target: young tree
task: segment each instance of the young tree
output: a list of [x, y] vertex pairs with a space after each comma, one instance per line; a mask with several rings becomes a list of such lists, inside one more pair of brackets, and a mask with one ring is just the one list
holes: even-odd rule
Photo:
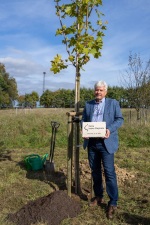
[[[74, 66], [76, 70], [75, 83], [75, 111], [79, 113], [80, 89], [80, 71], [83, 67], [90, 59], [90, 54], [92, 54], [95, 58], [99, 58], [101, 55], [101, 51], [103, 44], [102, 38], [104, 35], [103, 30], [106, 30], [106, 26], [104, 26], [100, 17], [103, 15], [98, 9], [99, 6], [102, 6], [102, 0], [70, 0], [70, 4], [64, 4], [60, 6], [59, 4], [61, 0], [54, 0], [56, 3], [56, 14], [59, 18], [61, 26], [61, 28], [56, 30], [56, 35], [63, 35], [63, 39], [62, 43], [66, 44], [66, 48], [68, 55], [68, 59], [62, 60], [61, 55], [57, 54], [57, 55], [51, 63], [51, 69], [49, 69], [55, 73], [61, 72], [59, 71], [68, 67], [66, 63], [70, 62]], [[79, 148], [76, 148], [76, 145], [79, 145], [79, 124], [75, 124], [75, 151], [79, 152]], [[98, 19], [96, 22], [96, 26], [92, 25], [90, 19], [92, 12], [95, 9]], [[63, 19], [66, 19], [68, 16], [70, 21], [74, 22], [69, 26], [63, 25]]]
[[[76, 69], [76, 73], [75, 96], [75, 110], [79, 112], [80, 88], [80, 71], [83, 67], [90, 59], [90, 53], [96, 58], [100, 58], [101, 54], [100, 50], [102, 49], [103, 43], [102, 37], [104, 36], [103, 30], [106, 30], [106, 26], [104, 26], [99, 16], [103, 15], [98, 9], [99, 6], [102, 6], [102, 0], [71, 0], [69, 4], [64, 4], [60, 7], [59, 2], [62, 0], [54, 0], [56, 3], [56, 14], [59, 18], [61, 26], [61, 28], [56, 30], [56, 35], [63, 35], [64, 38], [62, 42], [66, 45], [66, 49], [68, 54], [68, 59], [62, 60], [61, 55], [57, 54], [57, 55], [51, 63], [51, 68], [50, 70], [54, 72], [54, 74], [58, 73], [62, 69], [68, 68], [68, 60]], [[92, 25], [89, 19], [94, 8], [99, 20], [96, 21], [97, 29]], [[64, 19], [68, 16], [72, 22], [72, 18], [75, 20], [70, 26], [66, 27], [63, 23], [62, 19]]]
[[137, 112], [137, 119], [140, 119], [140, 109], [141, 107], [145, 107], [146, 103], [147, 102], [147, 103], [150, 102], [145, 100], [148, 100], [149, 98], [149, 91], [150, 71], [150, 58], [143, 66], [143, 62], [140, 56], [140, 54], [135, 54], [133, 57], [132, 54], [130, 52], [129, 59], [128, 69], [123, 73], [122, 74], [121, 80], [123, 85], [128, 91], [128, 100], [132, 106], [133, 108], [134, 106]]

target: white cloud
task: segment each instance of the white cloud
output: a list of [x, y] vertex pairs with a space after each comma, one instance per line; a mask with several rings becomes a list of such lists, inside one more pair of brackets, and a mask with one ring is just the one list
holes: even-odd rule
[[[63, 59], [67, 58], [66, 48], [64, 44], [61, 44], [62, 37], [55, 36], [56, 29], [60, 27], [59, 19], [55, 14], [55, 5], [54, 1], [46, 0], [5, 0], [0, 5], [0, 62], [5, 64], [7, 72], [16, 79], [18, 86], [18, 90], [24, 93], [29, 93], [34, 90], [42, 94], [43, 72], [46, 72], [45, 81], [45, 89], [48, 88], [53, 91], [62, 88], [74, 88], [75, 82], [75, 69], [73, 66], [69, 66], [67, 70], [62, 70], [61, 73], [54, 75], [50, 70], [51, 63], [50, 62], [56, 54], [61, 54]], [[84, 86], [93, 88], [94, 83], [98, 80], [103, 79], [110, 85], [119, 85], [118, 79], [120, 71], [124, 70], [128, 64], [129, 51], [136, 53], [140, 52], [142, 59], [147, 60], [149, 56], [149, 52], [150, 44], [149, 40], [150, 32], [149, 22], [150, 18], [150, 0], [131, 0], [113, 1], [105, 0], [103, 3], [104, 7], [100, 7], [100, 11], [106, 15], [102, 17], [102, 21], [108, 20], [107, 31], [105, 31], [104, 44], [102, 52], [102, 56], [98, 59], [91, 58], [90, 62], [84, 67], [86, 71], [85, 72], [81, 71], [81, 87]], [[96, 17], [93, 12], [92, 22], [96, 23]], [[71, 21], [67, 19], [63, 22], [68, 23]], [[66, 3], [66, 0], [62, 1]]]
[[32, 75], [32, 76], [35, 75], [39, 74], [42, 70], [43, 72], [43, 67], [35, 62], [31, 60], [19, 59], [19, 58], [14, 59], [14, 58], [7, 57], [5, 58], [0, 58], [0, 62], [2, 62], [4, 64], [11, 76], [17, 77], [18, 76], [20, 77]]
[[0, 3], [0, 19], [1, 23], [0, 25], [1, 29], [5, 30], [9, 28], [9, 29], [16, 28], [21, 28], [26, 27], [30, 22], [30, 26], [34, 25], [35, 23], [39, 24], [44, 22], [45, 23], [49, 23], [49, 21], [53, 19], [53, 21], [58, 18], [55, 15], [55, 13], [54, 6], [51, 1], [45, 0], [28, 0], [24, 1], [12, 0], [14, 1], [11, 0], [7, 1], [3, 1], [3, 3]]

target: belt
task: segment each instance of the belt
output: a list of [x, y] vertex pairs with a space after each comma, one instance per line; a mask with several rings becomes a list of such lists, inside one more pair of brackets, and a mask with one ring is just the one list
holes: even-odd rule
[[103, 141], [103, 139], [99, 137], [94, 137], [96, 138], [89, 138], [93, 140], [98, 140]]

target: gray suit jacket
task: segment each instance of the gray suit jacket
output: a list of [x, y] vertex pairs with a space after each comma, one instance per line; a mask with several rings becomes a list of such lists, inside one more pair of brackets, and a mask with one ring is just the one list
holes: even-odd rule
[[[110, 134], [109, 138], [105, 139], [104, 140], [105, 145], [107, 150], [110, 154], [116, 152], [118, 148], [119, 143], [118, 138], [117, 130], [122, 126], [123, 122], [124, 121], [118, 101], [114, 99], [111, 99], [105, 98], [105, 107], [104, 111], [103, 120], [104, 121], [106, 122], [106, 128], [110, 130]], [[82, 123], [85, 122], [91, 122], [92, 120], [93, 113], [94, 109], [94, 104], [95, 100], [91, 100], [93, 101], [86, 102], [83, 112], [81, 123], [81, 129], [82, 127]], [[83, 148], [85, 149], [88, 145], [89, 140], [88, 139], [84, 139], [84, 140]]]

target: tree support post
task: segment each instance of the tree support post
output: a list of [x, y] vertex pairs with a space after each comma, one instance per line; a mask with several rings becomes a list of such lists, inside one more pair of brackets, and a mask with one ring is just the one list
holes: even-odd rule
[[[82, 112], [69, 112], [65, 113], [68, 115], [68, 146], [67, 163], [67, 187], [68, 191], [67, 191], [69, 196], [71, 197], [71, 192], [72, 174], [72, 167], [73, 149], [73, 124], [72, 117], [76, 116], [75, 117], [75, 119], [79, 118], [79, 115], [82, 115]], [[80, 185], [79, 168], [79, 148], [80, 148], [79, 144], [77, 144], [75, 150], [75, 155], [74, 153], [75, 159], [75, 190], [77, 190], [76, 194], [80, 194]], [[75, 123], [75, 130], [76, 134], [78, 134], [76, 137], [78, 137], [77, 140], [78, 141], [79, 141], [79, 129], [80, 131], [79, 123]], [[76, 142], [78, 143], [80, 142]]]
[[71, 197], [71, 190], [72, 174], [72, 160], [73, 144], [73, 136], [72, 121], [72, 116], [70, 115], [68, 115], [68, 148], [67, 163], [67, 187], [68, 185], [67, 191], [69, 196]]

